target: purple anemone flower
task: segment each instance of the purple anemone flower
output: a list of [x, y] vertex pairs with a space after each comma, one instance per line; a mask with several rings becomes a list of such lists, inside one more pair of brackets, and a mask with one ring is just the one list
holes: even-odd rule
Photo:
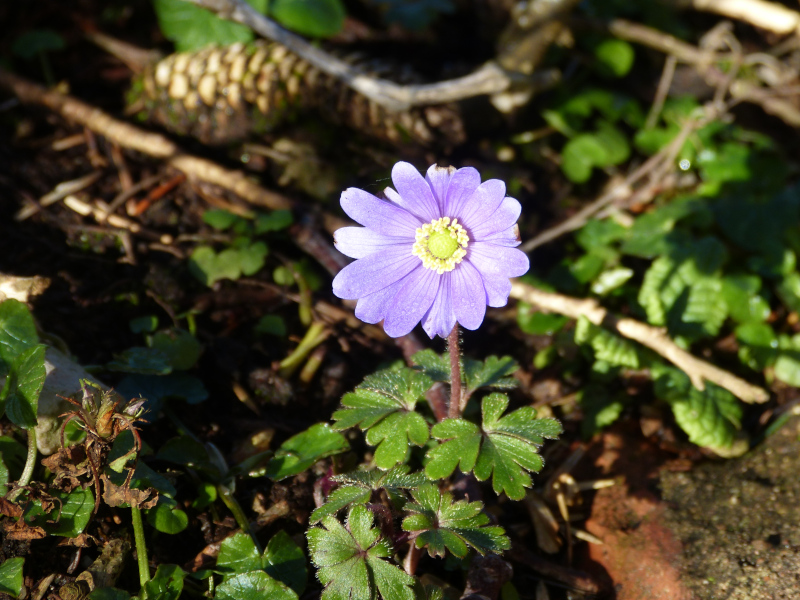
[[344, 299], [358, 299], [355, 315], [369, 324], [383, 320], [386, 334], [396, 338], [409, 333], [420, 321], [429, 336], [447, 337], [457, 322], [467, 329], [476, 330], [484, 319], [486, 308], [506, 306], [511, 288], [509, 278], [523, 275], [529, 268], [528, 256], [515, 248], [520, 242], [517, 220], [522, 209], [518, 201], [505, 195], [506, 185], [496, 178], [481, 183], [479, 171], [470, 167], [460, 169], [431, 166], [424, 179], [410, 163], [398, 162], [392, 170], [392, 179], [397, 191], [387, 187], [385, 201], [355, 187], [342, 192], [341, 205], [346, 214], [365, 227], [345, 227], [335, 231], [335, 246], [344, 254], [357, 260], [344, 268], [333, 280], [333, 294]]

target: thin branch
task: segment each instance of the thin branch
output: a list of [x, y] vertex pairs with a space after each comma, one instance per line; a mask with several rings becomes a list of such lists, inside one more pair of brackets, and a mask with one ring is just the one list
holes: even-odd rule
[[525, 301], [547, 311], [554, 312], [576, 319], [584, 315], [593, 324], [614, 330], [623, 337], [633, 340], [651, 349], [685, 372], [697, 389], [704, 390], [704, 381], [709, 381], [723, 387], [746, 403], [760, 403], [769, 400], [769, 395], [767, 391], [690, 354], [676, 345], [663, 330], [629, 318], [619, 317], [610, 313], [594, 299], [581, 299], [543, 291], [526, 284], [516, 281], [512, 284], [511, 297]]
[[646, 119], [644, 129], [651, 129], [655, 127], [662, 110], [675, 74], [677, 63], [677, 59], [671, 55], [667, 55], [660, 80], [658, 85], [653, 103]]
[[441, 104], [485, 94], [495, 94], [506, 90], [513, 84], [522, 83], [538, 89], [553, 84], [554, 74], [550, 69], [527, 76], [512, 76], [491, 60], [472, 73], [463, 77], [431, 84], [415, 85], [400, 85], [390, 81], [366, 75], [352, 65], [310, 44], [299, 36], [287, 31], [257, 11], [243, 0], [185, 0], [217, 13], [220, 17], [246, 25], [261, 36], [279, 43], [323, 72], [341, 80], [358, 92], [389, 110], [398, 111], [406, 110], [414, 106]]
[[778, 3], [759, 0], [672, 0], [673, 4], [680, 6], [688, 6], [696, 10], [709, 12], [749, 23], [754, 26], [783, 35], [797, 32], [800, 27], [800, 14]]
[[66, 119], [84, 126], [123, 147], [140, 152], [149, 156], [165, 160], [167, 164], [183, 172], [191, 179], [217, 185], [231, 191], [250, 203], [272, 209], [289, 209], [294, 205], [287, 197], [267, 190], [252, 182], [243, 172], [227, 169], [211, 161], [185, 153], [179, 146], [163, 135], [148, 132], [130, 124], [116, 119], [101, 110], [75, 98], [52, 91], [0, 68], [0, 87], [10, 90], [22, 103], [46, 107]]

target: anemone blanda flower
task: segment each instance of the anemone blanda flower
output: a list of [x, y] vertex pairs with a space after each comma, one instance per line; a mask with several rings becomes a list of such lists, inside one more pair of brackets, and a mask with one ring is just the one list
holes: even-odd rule
[[529, 268], [528, 256], [515, 248], [520, 242], [517, 221], [522, 209], [518, 201], [505, 195], [506, 185], [496, 178], [481, 183], [479, 172], [471, 167], [459, 169], [430, 166], [424, 179], [410, 163], [398, 162], [391, 172], [396, 191], [389, 187], [384, 191], [387, 201], [357, 188], [349, 188], [341, 194], [341, 205], [346, 214], [365, 227], [345, 227], [335, 231], [335, 246], [344, 254], [357, 260], [344, 268], [333, 280], [333, 293], [342, 299], [358, 299], [355, 315], [369, 324], [383, 320], [386, 334], [396, 338], [409, 333], [420, 320], [427, 335], [446, 337], [457, 322], [467, 329], [476, 330], [484, 319], [486, 307], [506, 306], [511, 287], [509, 278], [523, 275]]

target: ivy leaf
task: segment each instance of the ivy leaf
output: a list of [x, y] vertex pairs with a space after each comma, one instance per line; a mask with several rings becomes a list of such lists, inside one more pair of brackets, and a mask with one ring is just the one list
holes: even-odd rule
[[3, 561], [0, 565], [0, 592], [10, 595], [16, 598], [21, 594], [23, 583], [23, 573], [24, 557], [16, 557]]
[[330, 428], [327, 424], [319, 423], [288, 439], [282, 444], [268, 464], [266, 470], [266, 476], [274, 480], [280, 480], [300, 473], [309, 468], [318, 461], [329, 456], [343, 452], [349, 449], [349, 444], [343, 436]]
[[434, 483], [427, 483], [411, 493], [416, 503], [407, 504], [404, 509], [411, 513], [402, 523], [403, 530], [416, 534], [415, 543], [418, 548], [426, 547], [431, 556], [445, 557], [445, 547], [457, 557], [464, 558], [470, 546], [480, 553], [491, 552], [499, 553], [510, 548], [510, 542], [501, 526], [484, 526], [489, 522], [489, 518], [482, 510], [482, 502], [454, 501], [451, 493], [441, 493]]
[[[46, 378], [45, 357], [46, 346], [42, 345], [36, 345], [26, 349], [11, 362], [8, 377], [0, 397], [4, 402], [5, 411], [12, 422], [18, 426], [27, 429], [34, 428], [37, 424], [38, 399]], [[7, 393], [6, 397], [2, 398], [3, 393]]]
[[178, 600], [183, 589], [183, 583], [187, 573], [177, 565], [163, 564], [158, 566], [156, 573], [143, 587], [143, 597], [148, 599], [169, 600]]
[[383, 370], [369, 376], [352, 392], [345, 395], [342, 400], [343, 408], [333, 414], [335, 430], [343, 430], [357, 425], [363, 430], [367, 431], [366, 440], [370, 445], [376, 445], [375, 462], [380, 468], [387, 469], [406, 460], [410, 451], [409, 444], [423, 446], [429, 438], [429, 428], [423, 417], [414, 411], [417, 401], [421, 399], [433, 383], [427, 375], [407, 368], [397, 370]]
[[556, 438], [562, 431], [561, 424], [554, 419], [537, 419], [535, 410], [529, 406], [523, 407], [505, 416], [500, 416], [505, 412], [509, 401], [507, 395], [496, 393], [484, 398], [482, 402], [482, 427], [463, 419], [447, 419], [433, 426], [431, 436], [444, 442], [428, 452], [425, 472], [428, 479], [440, 479], [449, 476], [459, 464], [462, 472], [473, 471], [478, 480], [483, 481], [492, 476], [493, 489], [497, 493], [505, 492], [510, 499], [519, 500], [525, 496], [524, 487], [531, 487], [530, 471], [537, 472], [543, 467], [543, 461], [536, 448], [543, 444], [544, 438]]
[[216, 570], [224, 575], [226, 579], [241, 573], [264, 571], [272, 578], [292, 589], [298, 595], [302, 593], [306, 585], [307, 573], [303, 551], [297, 545], [284, 531], [279, 531], [270, 540], [264, 552], [260, 554], [251, 537], [242, 531], [222, 541], [217, 561]]
[[399, 496], [399, 490], [418, 487], [427, 480], [422, 473], [409, 473], [410, 468], [406, 465], [399, 465], [387, 471], [376, 470], [366, 471], [360, 471], [334, 476], [333, 481], [346, 484], [332, 492], [328, 497], [326, 503], [315, 510], [311, 515], [310, 520], [312, 524], [318, 522], [326, 516], [333, 515], [346, 506], [357, 503], [361, 504], [365, 503], [370, 499], [372, 492], [381, 489], [386, 489], [390, 497]]
[[394, 600], [414, 600], [414, 593], [411, 586], [415, 583], [414, 578], [384, 559], [393, 556], [388, 541], [382, 539], [378, 530], [372, 527], [373, 517], [368, 509], [360, 505], [351, 507], [348, 516], [346, 529], [336, 518], [329, 516], [324, 518], [321, 525], [311, 529], [307, 534], [312, 561], [318, 569], [317, 577], [324, 586], [321, 600], [375, 600], [378, 591], [383, 598]]

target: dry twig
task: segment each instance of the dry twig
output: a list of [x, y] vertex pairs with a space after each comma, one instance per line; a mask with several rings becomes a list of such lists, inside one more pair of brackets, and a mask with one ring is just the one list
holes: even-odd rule
[[416, 106], [442, 104], [476, 96], [503, 92], [513, 84], [521, 83], [534, 88], [550, 87], [558, 76], [550, 70], [533, 73], [529, 76], [519, 75], [512, 76], [493, 61], [488, 62], [472, 73], [460, 78], [424, 85], [400, 85], [390, 81], [366, 75], [351, 65], [308, 43], [301, 37], [287, 31], [258, 12], [243, 0], [186, 0], [192, 3], [215, 12], [223, 18], [246, 25], [261, 36], [279, 43], [323, 72], [342, 80], [353, 89], [389, 110], [400, 111]]
[[663, 330], [629, 318], [619, 317], [610, 313], [593, 298], [581, 299], [543, 291], [518, 281], [512, 284], [511, 297], [527, 302], [547, 311], [554, 312], [576, 319], [583, 316], [596, 325], [612, 329], [622, 336], [635, 341], [651, 349], [685, 372], [697, 389], [704, 390], [704, 381], [710, 381], [726, 389], [745, 402], [750, 403], [760, 403], [769, 400], [769, 395], [765, 390], [690, 354], [676, 345]]
[[730, 18], [746, 22], [757, 27], [783, 35], [797, 32], [800, 27], [800, 14], [778, 3], [761, 0], [671, 0], [680, 7], [690, 7], [696, 10], [711, 12]]
[[213, 184], [229, 190], [250, 203], [272, 209], [287, 209], [293, 206], [292, 201], [280, 194], [266, 190], [249, 179], [241, 172], [227, 169], [212, 161], [185, 153], [178, 145], [162, 135], [145, 131], [128, 123], [116, 119], [99, 109], [72, 97], [49, 90], [0, 68], [0, 85], [15, 94], [22, 103], [43, 106], [59, 114], [66, 119], [85, 126], [89, 129], [126, 148], [138, 151], [152, 157], [162, 159], [171, 166], [186, 174], [188, 178]]

